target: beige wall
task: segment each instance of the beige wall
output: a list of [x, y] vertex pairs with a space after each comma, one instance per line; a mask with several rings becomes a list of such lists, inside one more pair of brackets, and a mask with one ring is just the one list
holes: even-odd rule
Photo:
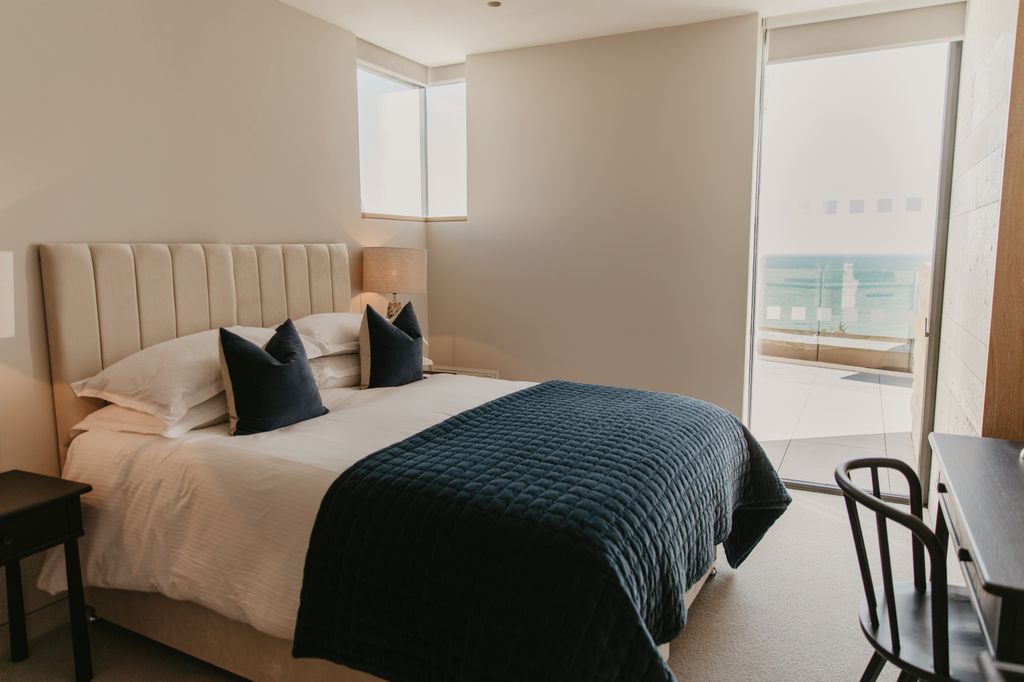
[[431, 354], [441, 364], [498, 369], [505, 378], [546, 379], [555, 377], [685, 393], [716, 402], [738, 414], [742, 410], [759, 20], [750, 15], [726, 20], [476, 56], [467, 60], [469, 128], [469, 219], [466, 223], [429, 225], [431, 329]]
[[[94, 0], [89, 3], [45, 0], [4, 0], [0, 8], [0, 248], [16, 252], [17, 337], [0, 341], [0, 470], [20, 468], [52, 474], [57, 472], [57, 453], [36, 252], [32, 245], [42, 241], [203, 241], [226, 242], [346, 241], [353, 248], [354, 286], [358, 289], [360, 245], [425, 245], [424, 225], [360, 219], [355, 93], [355, 36], [274, 0]], [[39, 606], [40, 595], [31, 593], [29, 608]], [[6, 620], [6, 607], [0, 602], [0, 623]]]
[[968, 5], [961, 77], [942, 326], [935, 425], [937, 431], [977, 435], [981, 432], [1001, 191], [1018, 2], [1014, 0], [971, 0]]

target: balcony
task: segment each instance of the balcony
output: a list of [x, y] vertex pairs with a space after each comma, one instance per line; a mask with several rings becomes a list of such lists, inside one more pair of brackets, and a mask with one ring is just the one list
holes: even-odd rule
[[[912, 438], [912, 378], [910, 374], [864, 368], [844, 369], [757, 355], [753, 369], [755, 387], [751, 408], [751, 429], [782, 476], [786, 479], [819, 483], [834, 483], [833, 471], [840, 462], [857, 457], [893, 457], [907, 462], [916, 468], [917, 460]], [[879, 482], [884, 492], [907, 494], [902, 477], [894, 476], [892, 482], [885, 477]], [[871, 482], [865, 478], [861, 483], [866, 486]]]
[[[751, 428], [785, 479], [833, 485], [836, 465], [855, 457], [895, 457], [917, 467], [912, 415], [921, 413], [922, 395], [914, 390], [914, 376], [924, 376], [928, 342], [925, 319], [931, 286], [930, 267], [926, 256], [772, 256], [761, 258], [751, 392]], [[879, 481], [884, 492], [907, 493], [901, 476]], [[871, 485], [866, 477], [860, 483]]]

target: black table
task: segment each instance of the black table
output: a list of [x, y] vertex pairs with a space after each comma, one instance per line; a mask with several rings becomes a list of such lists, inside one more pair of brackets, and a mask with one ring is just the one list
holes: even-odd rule
[[64, 546], [76, 679], [82, 681], [92, 679], [92, 667], [77, 539], [83, 535], [80, 496], [92, 489], [89, 485], [17, 470], [0, 473], [0, 561], [5, 567], [12, 662], [24, 660], [28, 654], [20, 560], [60, 544]]
[[1024, 443], [985, 438], [932, 434], [930, 440], [939, 467], [938, 510], [935, 531], [945, 543], [951, 540], [962, 570], [990, 652], [998, 660], [1016, 664], [1024, 663], [1024, 461], [1019, 456]]

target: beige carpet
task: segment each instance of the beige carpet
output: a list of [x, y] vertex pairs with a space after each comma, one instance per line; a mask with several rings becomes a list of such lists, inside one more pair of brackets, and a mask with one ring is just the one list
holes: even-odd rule
[[[862, 594], [845, 510], [841, 497], [795, 492], [793, 505], [738, 571], [731, 570], [721, 556], [718, 576], [710, 580], [692, 608], [686, 630], [672, 645], [671, 666], [679, 680], [719, 681], [754, 680], [760, 682], [857, 680], [871, 653], [859, 630], [856, 611]], [[236, 680], [233, 676], [111, 625], [99, 622], [92, 627], [96, 682], [139, 680], [158, 682], [177, 680]], [[0, 659], [0, 680], [19, 682], [73, 680], [70, 637], [66, 627], [32, 642], [30, 659], [13, 666], [6, 657]], [[893, 540], [897, 570], [905, 577], [909, 571], [909, 539], [901, 534]], [[896, 680], [896, 671], [888, 667], [881, 679]], [[870, 533], [874, 520], [865, 519], [865, 531]]]
[[[760, 682], [858, 680], [872, 652], [860, 630], [857, 613], [863, 595], [849, 523], [842, 497], [804, 492], [793, 492], [793, 504], [739, 569], [733, 571], [720, 556], [718, 575], [708, 582], [691, 609], [685, 630], [672, 644], [670, 666], [679, 680], [756, 680]], [[890, 531], [896, 580], [910, 578], [909, 533]], [[873, 516], [862, 519], [866, 542], [877, 549]], [[895, 680], [899, 672], [888, 665], [880, 680]]]
[[[90, 626], [95, 682], [221, 682], [227, 680], [237, 682], [242, 679], [109, 623], [99, 622]], [[74, 678], [71, 637], [69, 627], [65, 627], [30, 642], [30, 654], [27, 660], [12, 665], [7, 656], [0, 658], [0, 679], [4, 682], [72, 682]]]

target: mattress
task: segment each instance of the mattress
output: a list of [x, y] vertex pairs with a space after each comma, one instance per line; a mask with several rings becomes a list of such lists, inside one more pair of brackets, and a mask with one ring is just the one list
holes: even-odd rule
[[[93, 491], [82, 498], [86, 534], [80, 542], [84, 583], [89, 586], [161, 593], [170, 598], [194, 602], [270, 635], [292, 639], [309, 537], [324, 493], [342, 472], [367, 456], [464, 411], [535, 384], [466, 376], [435, 375], [402, 387], [367, 390], [333, 389], [322, 392], [328, 415], [269, 433], [238, 437], [228, 436], [226, 424], [195, 431], [173, 440], [147, 435], [94, 431], [81, 434], [71, 444], [63, 476], [93, 485]], [[48, 553], [38, 583], [40, 588], [53, 594], [66, 589], [61, 548]]]

